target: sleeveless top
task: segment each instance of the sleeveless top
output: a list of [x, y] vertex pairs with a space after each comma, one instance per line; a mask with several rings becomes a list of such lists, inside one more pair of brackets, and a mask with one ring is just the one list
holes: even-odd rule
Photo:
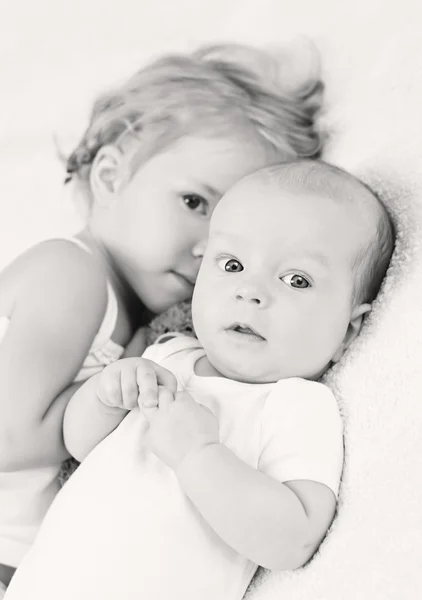
[[[121, 358], [125, 348], [110, 339], [113, 333], [116, 325], [118, 313], [118, 303], [113, 288], [107, 279], [107, 305], [103, 320], [95, 337], [92, 343], [88, 353], [79, 371], [74, 379], [74, 383], [85, 380], [99, 372], [107, 365]], [[10, 321], [8, 316], [0, 316], [0, 344], [6, 332]], [[59, 238], [68, 241], [76, 245], [86, 252], [92, 253], [88, 246], [78, 239], [70, 237], [71, 238]]]

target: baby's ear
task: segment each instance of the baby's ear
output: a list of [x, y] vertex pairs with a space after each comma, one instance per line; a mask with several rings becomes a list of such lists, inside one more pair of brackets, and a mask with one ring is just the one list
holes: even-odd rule
[[100, 205], [107, 206], [115, 199], [115, 195], [123, 186], [127, 181], [127, 175], [128, 165], [124, 155], [118, 148], [110, 145], [106, 145], [101, 147], [97, 153], [92, 166], [90, 174], [90, 184], [92, 193], [94, 198]]
[[347, 349], [356, 338], [360, 332], [362, 327], [365, 315], [369, 313], [372, 307], [371, 304], [365, 303], [358, 306], [353, 310], [346, 334], [341, 344], [332, 359], [332, 362], [338, 362]]

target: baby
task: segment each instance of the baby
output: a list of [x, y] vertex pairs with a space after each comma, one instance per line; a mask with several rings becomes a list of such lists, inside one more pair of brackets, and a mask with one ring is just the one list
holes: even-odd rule
[[121, 359], [85, 383], [70, 401], [64, 419], [64, 438], [69, 451], [79, 459], [90, 453], [54, 501], [34, 545], [17, 572], [6, 595], [7, 600], [96, 600], [241, 599], [258, 565], [278, 570], [299, 568], [311, 558], [326, 533], [334, 515], [343, 459], [342, 423], [333, 394], [318, 378], [340, 358], [358, 334], [385, 275], [394, 244], [393, 226], [383, 205], [365, 185], [345, 172], [326, 163], [306, 160], [263, 169], [244, 178], [223, 197], [212, 215], [209, 240], [195, 288], [192, 307], [196, 338], [172, 334], [147, 349], [142, 358]]

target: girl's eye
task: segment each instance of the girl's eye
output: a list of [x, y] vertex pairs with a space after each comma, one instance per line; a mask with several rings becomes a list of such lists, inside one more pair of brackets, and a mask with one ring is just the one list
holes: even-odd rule
[[202, 197], [196, 194], [186, 194], [182, 196], [185, 206], [190, 210], [198, 212], [203, 215], [208, 215], [208, 202]]
[[238, 260], [234, 259], [220, 259], [218, 262], [218, 266], [223, 270], [227, 272], [236, 273], [243, 271], [243, 267], [242, 265]]
[[305, 289], [309, 287], [311, 287], [311, 285], [307, 279], [303, 276], [298, 274], [289, 274], [284, 276], [280, 279], [292, 287], [296, 289]]

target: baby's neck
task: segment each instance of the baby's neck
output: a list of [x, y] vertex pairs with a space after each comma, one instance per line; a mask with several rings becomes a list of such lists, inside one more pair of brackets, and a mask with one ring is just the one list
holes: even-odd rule
[[220, 372], [215, 369], [208, 359], [209, 358], [205, 355], [196, 361], [194, 367], [194, 371], [197, 376], [204, 377], [224, 377]]

